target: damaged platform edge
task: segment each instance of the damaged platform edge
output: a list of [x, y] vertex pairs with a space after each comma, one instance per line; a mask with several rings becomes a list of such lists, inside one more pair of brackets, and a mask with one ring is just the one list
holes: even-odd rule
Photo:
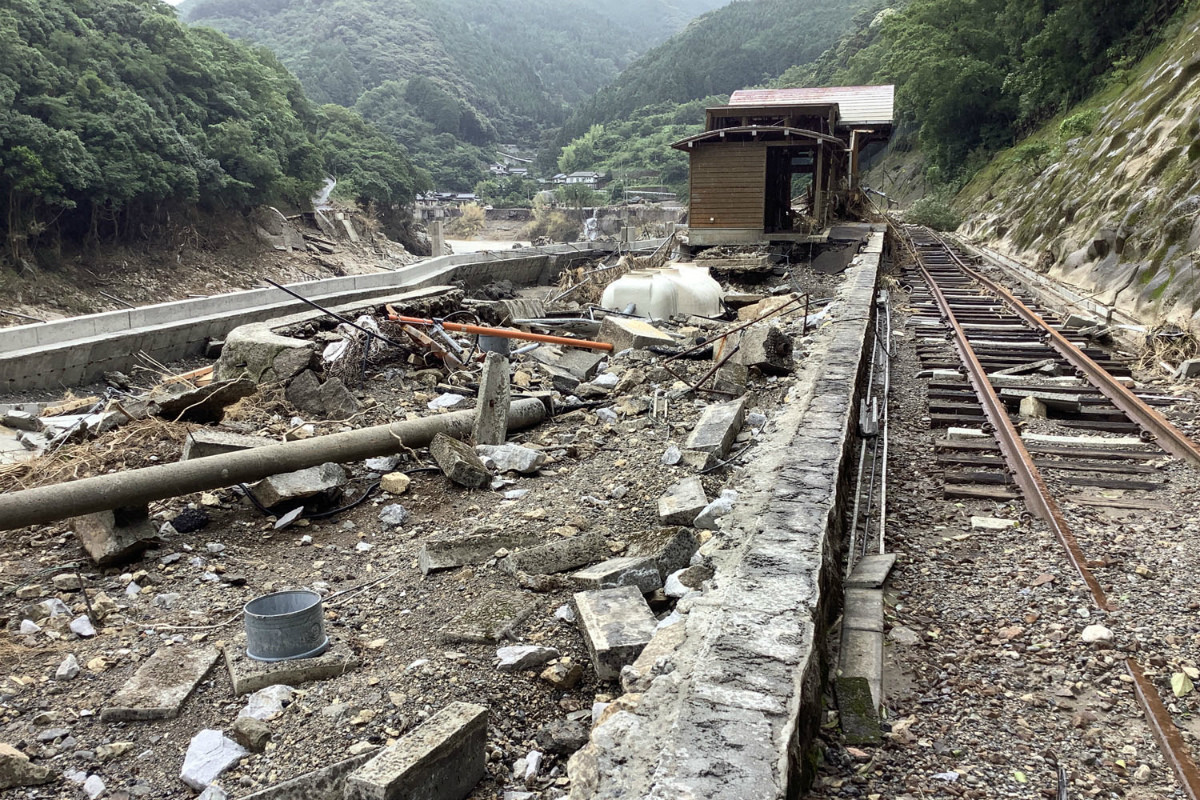
[[[875, 292], [885, 235], [874, 233], [867, 251], [855, 258], [836, 302], [840, 305], [835, 322], [816, 335], [807, 368], [813, 380], [791, 402], [786, 421], [736, 483], [744, 501], [741, 510], [722, 521], [723, 531], [704, 548], [718, 571], [710, 589], [681, 599], [682, 622], [660, 631], [646, 649], [658, 654], [650, 674], [635, 682], [644, 692], [624, 696], [593, 730], [589, 744], [570, 759], [571, 799], [632, 797], [779, 798], [799, 796], [811, 778], [809, 752], [819, 726], [825, 659], [822, 649], [829, 621], [841, 595], [839, 557], [856, 404], [866, 366]], [[673, 640], [661, 648], [656, 641], [666, 635]]]

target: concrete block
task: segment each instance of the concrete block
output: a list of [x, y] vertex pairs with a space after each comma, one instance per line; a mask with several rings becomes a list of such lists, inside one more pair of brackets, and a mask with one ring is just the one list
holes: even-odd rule
[[172, 719], [178, 716], [183, 704], [219, 657], [219, 653], [215, 648], [207, 647], [199, 650], [180, 646], [160, 648], [145, 662], [111, 699], [110, 704], [102, 709], [100, 719], [104, 722], [114, 722], [138, 720]]
[[538, 533], [515, 531], [489, 531], [445, 539], [426, 540], [419, 554], [419, 566], [424, 574], [439, 570], [456, 568], [465, 565], [483, 563], [493, 558], [498, 550], [533, 546], [542, 539]]
[[647, 557], [622, 557], [608, 560], [573, 573], [570, 578], [580, 589], [605, 589], [626, 586], [636, 586], [644, 595], [663, 587], [663, 578], [654, 559]]
[[346, 643], [335, 636], [331, 636], [329, 648], [319, 656], [304, 659], [276, 662], [262, 662], [251, 659], [246, 653], [245, 634], [235, 636], [223, 649], [226, 665], [230, 675], [235, 695], [249, 694], [274, 685], [296, 686], [315, 681], [336, 677], [361, 666], [361, 660], [355, 656]]
[[311, 358], [315, 348], [313, 343], [276, 334], [271, 330], [269, 323], [258, 322], [240, 326], [229, 332], [221, 356], [215, 364], [214, 380], [220, 381], [234, 378], [247, 377], [259, 383], [273, 383], [282, 380], [275, 371], [276, 361], [285, 350], [306, 350], [306, 355], [299, 354], [285, 358], [279, 364], [289, 370], [298, 363]]
[[4, 415], [0, 423], [11, 429], [32, 432], [37, 432], [41, 430], [42, 426], [38, 415], [27, 411], [15, 410], [9, 410]]
[[379, 754], [379, 748], [301, 775], [276, 785], [245, 796], [242, 800], [343, 800], [346, 780], [350, 774]]
[[856, 565], [846, 584], [847, 588], [855, 588], [878, 589], [884, 585], [896, 560], [896, 553], [880, 554], [864, 556]]
[[441, 632], [443, 640], [482, 643], [492, 643], [513, 635], [514, 629], [534, 612], [538, 602], [531, 595], [517, 591], [495, 589], [488, 592], [445, 626]]
[[873, 706], [876, 711], [881, 701], [882, 687], [882, 659], [883, 635], [875, 631], [844, 627], [839, 658], [838, 678], [839, 682], [844, 678], [858, 678], [865, 679], [870, 687]]
[[277, 444], [280, 442], [268, 437], [239, 434], [208, 428], [197, 428], [190, 432], [184, 445], [181, 460], [187, 460]]
[[559, 540], [511, 554], [502, 564], [502, 568], [511, 573], [523, 572], [532, 575], [552, 574], [576, 568], [605, 558], [609, 553], [604, 535], [597, 531]]
[[714, 455], [720, 459], [728, 454], [744, 422], [748, 402], [747, 398], [743, 397], [736, 400], [708, 406], [703, 413], [685, 442], [685, 449]]
[[603, 680], [616, 680], [624, 666], [632, 664], [654, 635], [658, 623], [640, 591], [634, 585], [616, 588], [576, 593], [573, 598], [577, 614], [577, 620], [597, 674]]
[[843, 625], [854, 630], [870, 631], [882, 634], [883, 630], [883, 592], [879, 589], [850, 588], [845, 591], [844, 604]]
[[128, 561], [145, 550], [158, 534], [157, 527], [150, 521], [147, 507], [123, 508], [72, 518], [68, 523], [84, 548], [97, 565], [104, 566]]
[[1177, 378], [1183, 380], [1189, 380], [1200, 376], [1200, 359], [1191, 359], [1182, 362], [1177, 372]]
[[323, 493], [337, 490], [346, 485], [349, 479], [344, 469], [339, 464], [327, 463], [319, 466], [273, 476], [262, 480], [249, 486], [251, 492], [261, 505], [267, 508], [272, 508], [284, 502], [303, 499]]
[[530, 353], [531, 357], [540, 364], [564, 371], [577, 381], [576, 383], [589, 380], [595, 376], [598, 366], [606, 357], [605, 352], [580, 348], [543, 345]]
[[699, 513], [707, 506], [708, 502], [701, 480], [697, 477], [688, 477], [672, 485], [658, 500], [658, 517], [665, 525], [691, 525]]
[[473, 437], [477, 445], [503, 445], [507, 436], [507, 417], [510, 400], [510, 384], [509, 371], [510, 367], [508, 359], [496, 353], [488, 353], [485, 359], [476, 408], [476, 415], [473, 431]]
[[767, 374], [788, 374], [794, 370], [792, 339], [775, 326], [765, 323], [759, 323], [729, 337], [725, 347], [725, 353], [734, 346], [739, 348], [730, 360], [748, 368], [755, 367]]
[[430, 445], [430, 452], [435, 461], [448, 478], [458, 484], [468, 488], [481, 488], [489, 483], [491, 477], [482, 461], [470, 446], [443, 433], [437, 433]]
[[485, 773], [488, 709], [480, 705], [456, 702], [449, 705], [350, 775], [345, 786], [345, 800], [459, 800], [467, 797]]
[[1035, 397], [1028, 396], [1021, 399], [1019, 412], [1021, 419], [1046, 419], [1048, 415], [1046, 404]]
[[1018, 527], [1020, 524], [1018, 520], [1004, 519], [992, 517], [972, 516], [970, 522], [972, 529], [985, 530], [1005, 530]]
[[689, 527], [666, 527], [657, 529], [629, 534], [626, 538], [628, 556], [649, 557], [653, 559], [659, 571], [660, 576], [665, 583], [667, 576], [689, 566], [692, 558], [699, 546], [699, 540], [696, 532]]
[[609, 315], [601, 325], [597, 340], [613, 344], [614, 353], [629, 349], [645, 349], [652, 346], [671, 346], [675, 343], [672, 338], [645, 321]]

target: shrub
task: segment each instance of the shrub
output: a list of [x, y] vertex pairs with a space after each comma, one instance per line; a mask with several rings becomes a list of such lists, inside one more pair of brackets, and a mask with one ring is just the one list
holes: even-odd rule
[[1068, 117], [1060, 124], [1059, 131], [1060, 137], [1064, 140], [1069, 140], [1091, 134], [1100, 120], [1100, 110], [1093, 109], [1074, 114]]
[[447, 233], [453, 236], [463, 238], [470, 238], [477, 235], [483, 230], [485, 221], [485, 212], [482, 206], [473, 204], [463, 207], [461, 216], [451, 221], [447, 228]]
[[926, 226], [939, 231], [948, 231], [956, 229], [962, 223], [962, 217], [951, 205], [949, 193], [942, 192], [926, 196], [912, 203], [904, 214], [904, 219], [907, 223]]
[[580, 233], [580, 225], [567, 214], [562, 211], [546, 208], [535, 208], [533, 222], [524, 230], [524, 237], [534, 241], [540, 238], [544, 237], [556, 242], [568, 242], [577, 240]]

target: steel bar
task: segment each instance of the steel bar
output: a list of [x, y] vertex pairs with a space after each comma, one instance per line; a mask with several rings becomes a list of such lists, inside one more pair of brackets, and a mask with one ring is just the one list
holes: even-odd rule
[[[351, 431], [134, 470], [101, 475], [63, 483], [0, 494], [0, 530], [10, 530], [86, 514], [149, 503], [158, 500], [225, 487], [332, 462], [342, 463], [400, 452], [403, 447], [412, 448], [427, 446], [438, 432], [457, 438], [471, 434], [476, 414], [473, 409]], [[526, 398], [514, 401], [509, 407], [508, 430], [517, 430], [539, 424], [548, 414], [540, 399]]]
[[464, 333], [571, 346], [589, 349], [611, 351], [613, 347], [612, 343], [585, 340], [565, 337], [531, 333], [514, 329], [489, 327], [449, 322], [443, 319], [425, 319], [398, 315], [389, 305], [388, 310], [390, 320], [412, 325], [434, 326], [439, 325], [448, 330]]
[[374, 336], [396, 348], [407, 349], [404, 345], [380, 334], [369, 330], [359, 325], [355, 322], [291, 290], [284, 286], [269, 279], [264, 279], [265, 282], [276, 288], [309, 305], [315, 309], [367, 335]]

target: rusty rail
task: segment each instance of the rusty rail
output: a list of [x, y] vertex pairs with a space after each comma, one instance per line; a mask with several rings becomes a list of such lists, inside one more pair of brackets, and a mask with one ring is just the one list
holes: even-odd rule
[[[1097, 608], [1108, 611], [1114, 610], [1101, 586], [1087, 565], [1086, 558], [997, 394], [947, 300], [925, 265], [912, 238], [903, 232], [898, 232], [926, 282], [953, 334], [954, 345], [967, 371], [967, 376], [994, 430], [997, 442], [1030, 511], [1047, 523], [1067, 552], [1068, 559], [1084, 581]], [[1136, 696], [1164, 758], [1171, 767], [1189, 800], [1200, 800], [1200, 772], [1155, 686], [1145, 675], [1133, 657], [1126, 656], [1125, 666], [1133, 681]], [[967, 267], [948, 246], [935, 237], [963, 272], [1008, 301], [1028, 323], [1054, 334], [1089, 367], [1081, 367], [1066, 352], [1058, 351], [1084, 372], [1097, 388], [1104, 390], [1094, 376], [1128, 394], [1133, 401], [1190, 445], [1188, 451], [1197, 457], [1181, 456], [1200, 464], [1200, 451], [1167, 421], [1147, 406], [1005, 289]], [[1133, 420], [1134, 414], [1117, 404]]]

